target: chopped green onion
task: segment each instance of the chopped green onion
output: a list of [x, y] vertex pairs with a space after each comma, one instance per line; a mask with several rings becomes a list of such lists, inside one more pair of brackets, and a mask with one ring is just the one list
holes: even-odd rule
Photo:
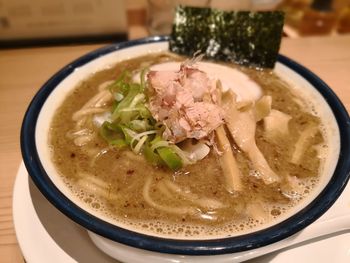
[[128, 145], [126, 141], [125, 140], [125, 136], [123, 133], [122, 128], [118, 125], [113, 124], [106, 121], [102, 125], [100, 129], [100, 134], [108, 143], [108, 144], [113, 146], [117, 148], [122, 148], [127, 146]]
[[133, 144], [136, 140], [139, 141], [141, 137], [145, 136], [146, 135], [155, 134], [158, 132], [155, 130], [150, 130], [152, 131], [147, 131], [137, 134], [137, 133], [133, 136], [131, 141], [130, 144], [132, 148]]
[[149, 145], [145, 144], [144, 148], [143, 149], [143, 153], [147, 161], [153, 165], [158, 165], [162, 164], [162, 161], [159, 155], [150, 149]]
[[130, 72], [126, 71], [124, 71], [119, 77], [116, 81], [109, 85], [108, 88], [112, 93], [117, 92], [121, 93], [125, 96], [126, 94], [129, 90], [129, 86], [128, 82], [130, 81], [131, 77], [131, 76]]
[[146, 118], [141, 120], [135, 119], [137, 120], [132, 120], [129, 124], [130, 129], [131, 129], [137, 132], [144, 132], [144, 131], [152, 129], [153, 127]]
[[119, 113], [126, 112], [135, 112], [139, 110], [138, 108], [125, 108], [120, 110], [119, 109]]
[[148, 69], [144, 69], [141, 73], [141, 84], [132, 83], [130, 73], [125, 72], [113, 83], [108, 88], [112, 93], [115, 100], [112, 109], [111, 122], [105, 121], [100, 128], [100, 134], [110, 145], [117, 148], [130, 147], [133, 152], [137, 154], [142, 153], [145, 157], [147, 161], [154, 165], [165, 165], [175, 171], [181, 168], [184, 163], [188, 163], [187, 157], [185, 159], [185, 154], [170, 144], [159, 135], [163, 133], [165, 126], [155, 121], [147, 107], [145, 106], [146, 100], [146, 96], [144, 93], [146, 85], [145, 76]]
[[128, 145], [125, 140], [121, 139], [115, 139], [117, 140], [113, 140], [110, 142], [110, 146], [111, 145], [119, 149], [122, 148], [127, 147]]
[[171, 148], [167, 147], [161, 147], [156, 150], [160, 157], [169, 168], [174, 171], [179, 170], [182, 166], [183, 164], [181, 159]]
[[141, 91], [144, 91], [146, 88], [146, 82], [145, 77], [146, 73], [150, 70], [148, 68], [144, 68], [141, 72], [141, 78], [140, 76], [141, 86]]
[[119, 102], [115, 100], [113, 103], [111, 112], [114, 112], [117, 107], [119, 103]]
[[160, 136], [158, 133], [150, 143], [152, 145], [158, 142], [163, 140], [161, 136]]
[[124, 126], [121, 126], [121, 128], [124, 134], [126, 143], [129, 145], [131, 145], [132, 140], [137, 134], [136, 132]]
[[137, 94], [140, 92], [140, 85], [138, 84], [130, 84], [130, 86], [129, 90], [127, 94], [121, 102], [120, 100], [120, 102], [112, 114], [112, 118], [113, 120], [117, 120], [121, 118], [121, 117], [125, 117], [124, 118], [123, 123], [128, 123], [126, 122], [130, 121], [130, 116], [129, 119], [124, 116], [121, 116], [120, 111], [121, 109], [128, 108]]
[[186, 164], [192, 164], [194, 163], [192, 159], [191, 159], [189, 155], [191, 155], [188, 152], [184, 151], [181, 149], [176, 145], [172, 145], [170, 146], [175, 153], [181, 158], [185, 165]]
[[138, 108], [138, 112], [139, 110], [140, 117], [147, 119], [153, 120], [155, 123], [155, 120], [153, 119], [151, 114], [147, 107], [144, 106], [146, 105], [139, 105]]
[[114, 97], [117, 102], [120, 102], [124, 97], [125, 96], [121, 93], [117, 92], [113, 94]]
[[167, 147], [169, 146], [169, 142], [167, 141], [162, 140], [157, 142], [156, 142], [152, 144], [151, 149], [153, 151], [158, 148], [161, 147]]
[[143, 93], [140, 93], [136, 95], [130, 104], [129, 108], [134, 108], [138, 103], [143, 102], [144, 102], [145, 96]]
[[[144, 135], [138, 142], [134, 148], [132, 148], [133, 150], [136, 154], [139, 154], [141, 150], [142, 145], [143, 146], [146, 141], [148, 137], [147, 135]], [[132, 145], [130, 146], [132, 147]]]

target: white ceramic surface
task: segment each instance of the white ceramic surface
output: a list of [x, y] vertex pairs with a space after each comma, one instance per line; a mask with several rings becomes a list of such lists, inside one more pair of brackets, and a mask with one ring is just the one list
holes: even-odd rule
[[[130, 262], [165, 262], [181, 262], [185, 260], [189, 262], [207, 262], [211, 261], [220, 262], [229, 262], [245, 260], [265, 254], [321, 235], [325, 235], [350, 228], [350, 206], [344, 202], [339, 205], [338, 209], [333, 207], [330, 211], [336, 211], [332, 213], [327, 212], [322, 218], [301, 232], [289, 238], [262, 248], [234, 254], [227, 254], [214, 256], [178, 256], [167, 254], [155, 253], [130, 247], [92, 235], [94, 242], [104, 251], [115, 258]], [[49, 246], [43, 253], [41, 248], [35, 255], [40, 257], [41, 254], [49, 255], [49, 251], [56, 245], [61, 252], [57, 262], [66, 262], [73, 252], [73, 260], [80, 256], [85, 258], [77, 262], [89, 262], [93, 257], [87, 255], [97, 249], [93, 246], [86, 233], [82, 228], [63, 216], [44, 199], [30, 183], [29, 195], [34, 206], [31, 212], [38, 228], [41, 226], [41, 230], [36, 233], [34, 229], [30, 227], [29, 222], [22, 223], [22, 219], [30, 210], [18, 217], [22, 212], [21, 208], [17, 208], [15, 215], [16, 232], [24, 232], [28, 229], [26, 234], [36, 238], [41, 233], [43, 239], [48, 241], [43, 246]], [[121, 60], [147, 53], [155, 52], [167, 49], [167, 44], [163, 42], [128, 48], [99, 57], [77, 69], [57, 86], [45, 103], [39, 116], [35, 134], [40, 161], [51, 179], [63, 194], [67, 196], [90, 213], [94, 213], [91, 208], [76, 199], [61, 180], [50, 159], [50, 150], [47, 144], [47, 140], [50, 119], [68, 92], [78, 83], [89, 75]], [[309, 197], [292, 209], [291, 213], [295, 213], [309, 203], [322, 189], [328, 182], [333, 173], [339, 151], [339, 133], [331, 110], [321, 95], [303, 78], [287, 67], [279, 63], [276, 67], [276, 72], [283, 76], [287, 76], [289, 81], [296, 84], [294, 89], [303, 91], [303, 95], [311, 101], [321, 105], [321, 115], [329, 136], [334, 138], [329, 145], [331, 152], [327, 154], [327, 159], [324, 166], [324, 173], [319, 184]], [[33, 255], [29, 243], [19, 241], [26, 258], [30, 259]], [[83, 240], [84, 244], [90, 247], [86, 249], [70, 236], [77, 234], [77, 240]], [[14, 200], [14, 205], [21, 207], [23, 201]], [[21, 198], [23, 193], [18, 193], [16, 199]], [[106, 221], [111, 221], [107, 217], [99, 216]], [[43, 203], [48, 209], [41, 209]], [[282, 215], [279, 221], [286, 219]], [[91, 262], [101, 262], [99, 259]], [[82, 253], [75, 254], [78, 250]], [[57, 219], [53, 215], [59, 215]], [[41, 201], [37, 202], [38, 197]], [[41, 262], [35, 260], [32, 262]]]
[[[25, 258], [28, 263], [44, 263], [49, 262], [54, 263], [87, 262], [85, 263], [96, 262], [106, 263], [113, 262], [119, 262], [104, 254], [93, 244], [84, 228], [79, 226], [62, 214], [45, 199], [29, 178], [26, 170], [22, 162], [18, 172], [13, 195], [13, 212], [14, 222], [17, 238], [22, 251]], [[350, 262], [350, 230], [347, 230], [299, 244], [283, 250], [278, 253], [273, 253], [248, 261], [251, 263], [266, 262], [277, 263], [307, 262], [312, 263], [325, 263], [332, 262], [343, 263]], [[336, 226], [340, 228], [350, 228], [350, 220], [344, 221], [336, 219], [350, 214], [350, 186], [347, 186], [341, 196], [329, 211], [314, 223], [298, 234], [300, 236], [304, 235], [317, 225], [321, 226], [326, 222], [333, 221], [335, 225], [338, 222], [345, 224]], [[147, 262], [146, 257], [143, 262]]]

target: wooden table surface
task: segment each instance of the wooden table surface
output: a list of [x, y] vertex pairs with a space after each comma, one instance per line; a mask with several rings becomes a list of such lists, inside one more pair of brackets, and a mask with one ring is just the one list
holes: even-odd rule
[[[14, 182], [18, 167], [21, 161], [21, 156], [19, 144], [19, 136], [22, 119], [26, 109], [33, 96], [47, 79], [66, 64], [84, 54], [101, 46], [102, 45], [84, 45], [76, 46], [0, 50], [0, 125], [0, 155], [1, 159], [0, 174], [0, 262], [24, 262], [17, 242], [12, 219], [12, 194]], [[350, 110], [350, 35], [345, 36], [303, 38], [295, 39], [282, 39], [281, 53], [297, 61], [310, 69], [324, 80], [334, 90], [344, 103], [348, 111]]]

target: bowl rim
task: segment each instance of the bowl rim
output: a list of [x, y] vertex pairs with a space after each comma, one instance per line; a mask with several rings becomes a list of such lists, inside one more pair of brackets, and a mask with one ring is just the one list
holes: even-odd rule
[[82, 56], [64, 67], [54, 75], [41, 87], [32, 100], [26, 111], [21, 128], [20, 142], [23, 161], [31, 178], [42, 193], [54, 206], [74, 221], [92, 232], [117, 242], [137, 248], [163, 253], [189, 255], [215, 255], [240, 252], [268, 245], [281, 240], [301, 230], [316, 220], [329, 209], [340, 195], [348, 182], [350, 173], [350, 118], [343, 104], [332, 90], [319, 77], [303, 66], [283, 55], [278, 55], [278, 61], [300, 75], [312, 85], [319, 92], [329, 105], [335, 117], [340, 133], [340, 155], [334, 172], [329, 182], [316, 198], [298, 212], [285, 220], [273, 226], [255, 232], [232, 237], [208, 240], [184, 240], [155, 237], [122, 228], [104, 221], [82, 209], [67, 198], [53, 183], [45, 171], [40, 161], [35, 142], [35, 133], [36, 123], [41, 109], [46, 99], [59, 83], [77, 68], [103, 55], [126, 48], [150, 43], [165, 42], [169, 40], [169, 36], [154, 36], [141, 39], [108, 45]]

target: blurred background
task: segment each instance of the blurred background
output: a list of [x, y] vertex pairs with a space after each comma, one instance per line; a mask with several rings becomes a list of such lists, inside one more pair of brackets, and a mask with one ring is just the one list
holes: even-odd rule
[[350, 0], [220, 0], [57, 0], [53, 1], [47, 0], [0, 0], [0, 48], [5, 48], [67, 44], [114, 42], [143, 37], [151, 35], [170, 34], [175, 6], [179, 4], [193, 6], [212, 7], [227, 10], [257, 10], [261, 11], [274, 10], [283, 10], [286, 14], [284, 36], [293, 38], [317, 35], [350, 34]]

